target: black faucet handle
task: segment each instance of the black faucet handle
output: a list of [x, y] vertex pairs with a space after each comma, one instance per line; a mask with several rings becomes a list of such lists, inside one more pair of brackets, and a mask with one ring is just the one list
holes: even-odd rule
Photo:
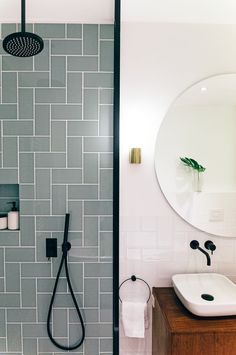
[[199, 246], [199, 242], [196, 240], [192, 240], [190, 243], [190, 247], [193, 249], [197, 249]]
[[211, 254], [213, 254], [213, 253], [216, 249], [216, 247], [214, 243], [212, 241], [208, 240], [207, 240], [204, 245], [206, 249], [211, 251]]

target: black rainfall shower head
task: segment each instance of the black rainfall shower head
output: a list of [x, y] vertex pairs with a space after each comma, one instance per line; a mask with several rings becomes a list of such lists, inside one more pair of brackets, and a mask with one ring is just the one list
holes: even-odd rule
[[3, 47], [5, 51], [11, 55], [19, 57], [28, 57], [36, 55], [42, 51], [44, 47], [44, 43], [41, 37], [33, 33], [27, 32], [18, 32], [8, 35], [3, 41]]
[[3, 47], [5, 51], [11, 55], [18, 57], [30, 57], [36, 55], [42, 51], [44, 47], [44, 43], [41, 37], [33, 33], [27, 32], [25, 30], [25, 0], [21, 0], [21, 31], [14, 33], [8, 35], [3, 41]]

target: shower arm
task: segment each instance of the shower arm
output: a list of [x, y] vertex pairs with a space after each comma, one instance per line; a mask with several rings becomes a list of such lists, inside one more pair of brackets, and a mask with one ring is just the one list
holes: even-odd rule
[[25, 0], [21, 0], [21, 31], [24, 32], [25, 32], [25, 10], [26, 12], [25, 7]]

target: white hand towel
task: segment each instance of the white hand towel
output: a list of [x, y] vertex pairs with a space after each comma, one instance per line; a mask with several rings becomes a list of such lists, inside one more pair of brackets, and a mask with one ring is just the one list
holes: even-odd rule
[[125, 336], [130, 337], [140, 338], [144, 338], [145, 336], [145, 311], [147, 306], [147, 302], [130, 302], [122, 300], [122, 320]]
[[149, 327], [149, 319], [148, 312], [148, 308], [146, 305], [144, 313], [145, 326], [145, 329], [148, 329]]

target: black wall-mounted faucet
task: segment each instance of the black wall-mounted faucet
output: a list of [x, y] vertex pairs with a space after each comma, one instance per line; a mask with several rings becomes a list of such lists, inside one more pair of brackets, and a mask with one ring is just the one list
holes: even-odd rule
[[199, 246], [199, 242], [196, 240], [192, 240], [190, 243], [190, 247], [193, 249], [197, 249], [199, 250], [206, 256], [207, 260], [207, 265], [210, 266], [211, 264], [211, 259], [209, 254], [207, 253], [209, 252], [207, 252]]

